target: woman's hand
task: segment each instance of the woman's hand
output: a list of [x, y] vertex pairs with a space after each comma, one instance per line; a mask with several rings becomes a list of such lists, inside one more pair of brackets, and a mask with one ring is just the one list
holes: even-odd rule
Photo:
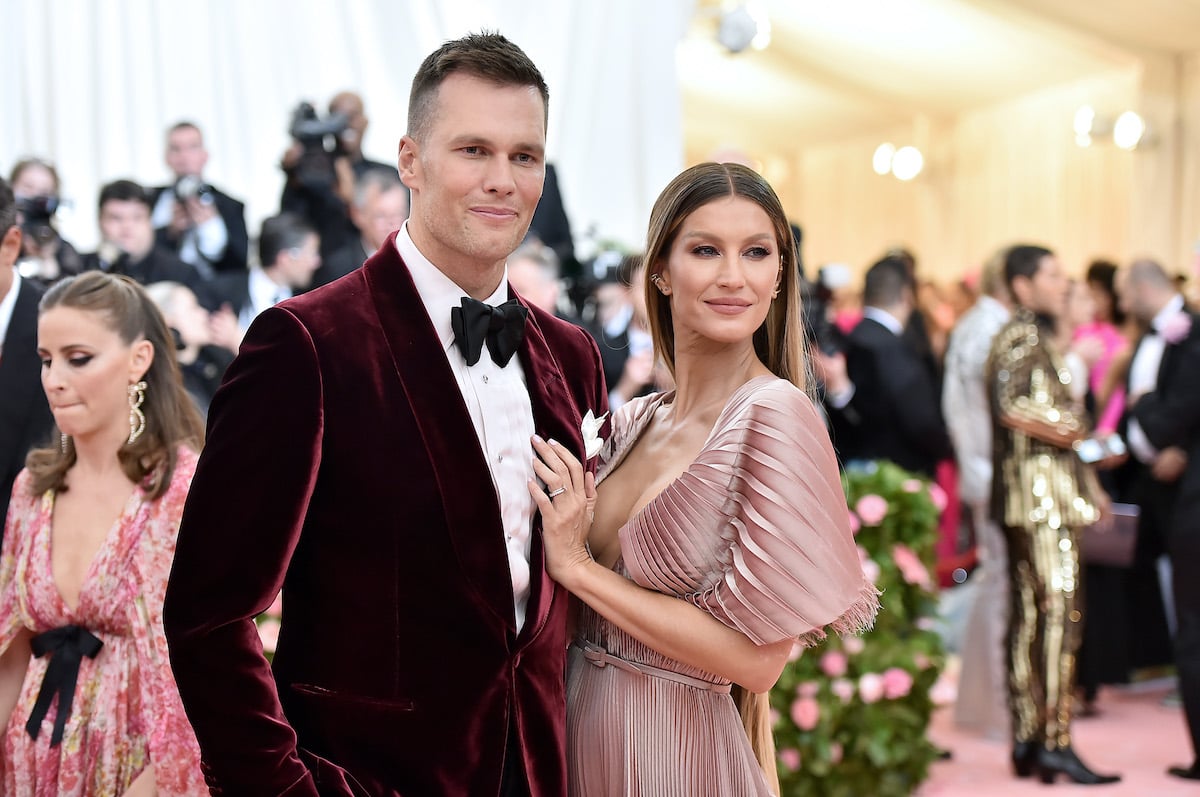
[[593, 562], [587, 543], [596, 500], [595, 479], [567, 449], [553, 441], [547, 442], [536, 436], [531, 439], [536, 455], [534, 461], [535, 475], [547, 486], [544, 491], [536, 480], [529, 480], [528, 487], [542, 517], [542, 528], [547, 570], [551, 577], [569, 589], [572, 575]]

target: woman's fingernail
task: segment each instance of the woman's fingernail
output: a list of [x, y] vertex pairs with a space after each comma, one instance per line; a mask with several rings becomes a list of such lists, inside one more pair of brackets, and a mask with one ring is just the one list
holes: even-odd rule
[[549, 444], [553, 446], [557, 446], [559, 445], [557, 441], [553, 439], [549, 439]]

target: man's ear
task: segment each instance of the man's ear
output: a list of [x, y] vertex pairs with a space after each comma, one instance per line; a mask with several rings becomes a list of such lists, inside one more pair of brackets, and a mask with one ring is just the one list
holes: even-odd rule
[[22, 243], [22, 232], [20, 226], [14, 225], [0, 239], [0, 266], [12, 266], [16, 262], [20, 255]]
[[401, 180], [410, 190], [419, 189], [421, 176], [420, 177], [419, 145], [411, 136], [405, 135], [400, 139], [398, 155], [398, 170]]

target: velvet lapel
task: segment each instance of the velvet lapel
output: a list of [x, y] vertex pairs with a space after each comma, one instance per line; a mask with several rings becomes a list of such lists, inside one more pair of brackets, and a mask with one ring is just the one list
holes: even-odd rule
[[[532, 311], [526, 325], [526, 335], [518, 354], [525, 376], [531, 402], [536, 433], [545, 440], [552, 439], [563, 445], [581, 461], [585, 462], [582, 428], [582, 416], [567, 388], [561, 369]], [[520, 639], [524, 644], [533, 639], [545, 624], [554, 600], [555, 586], [546, 571], [539, 513], [535, 518], [530, 556], [531, 574], [531, 594], [525, 622]], [[510, 298], [514, 296], [510, 287]]]
[[37, 395], [43, 391], [37, 375], [36, 332], [37, 308], [40, 295], [29, 283], [22, 281], [18, 287], [18, 292], [0, 356], [0, 451], [10, 452], [22, 444], [27, 432], [25, 425], [33, 420], [30, 408]]
[[[506, 624], [511, 637], [515, 632], [512, 585], [504, 544], [504, 530], [491, 475], [467, 409], [436, 334], [408, 270], [396, 250], [393, 236], [364, 264], [363, 274], [391, 353], [393, 364], [418, 425], [422, 442], [439, 487], [448, 533], [461, 567], [478, 603]], [[472, 492], [471, 485], [482, 485]]]

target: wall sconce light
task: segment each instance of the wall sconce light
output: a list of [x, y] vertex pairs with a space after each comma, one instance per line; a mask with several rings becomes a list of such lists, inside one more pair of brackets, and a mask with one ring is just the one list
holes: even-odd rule
[[881, 176], [890, 173], [901, 181], [908, 181], [913, 179], [923, 170], [924, 158], [920, 150], [913, 146], [905, 146], [898, 149], [891, 143], [886, 142], [877, 147], [872, 160], [874, 171]]
[[1134, 111], [1126, 111], [1114, 120], [1108, 116], [1098, 115], [1092, 107], [1084, 105], [1080, 107], [1075, 113], [1073, 126], [1076, 144], [1081, 147], [1089, 147], [1100, 137], [1111, 135], [1114, 145], [1121, 149], [1129, 151], [1147, 142], [1145, 120]]

